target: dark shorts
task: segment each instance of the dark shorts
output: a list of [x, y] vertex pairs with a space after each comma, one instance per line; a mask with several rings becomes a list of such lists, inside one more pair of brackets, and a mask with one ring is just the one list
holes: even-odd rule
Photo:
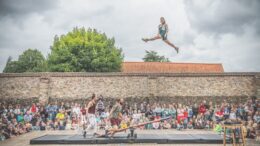
[[111, 120], [110, 118], [111, 126], [117, 125], [118, 127], [120, 125], [121, 121], [120, 119], [116, 118], [111, 118]]

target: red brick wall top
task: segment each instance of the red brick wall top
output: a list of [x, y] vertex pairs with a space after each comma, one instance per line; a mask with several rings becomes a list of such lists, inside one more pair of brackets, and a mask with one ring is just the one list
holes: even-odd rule
[[222, 64], [216, 64], [196, 63], [180, 63], [162, 62], [124, 62], [122, 65], [122, 72], [125, 73], [223, 73], [224, 71]]

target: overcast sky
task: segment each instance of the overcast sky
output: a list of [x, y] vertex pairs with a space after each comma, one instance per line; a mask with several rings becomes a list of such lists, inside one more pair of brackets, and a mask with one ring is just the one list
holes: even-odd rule
[[[225, 71], [232, 72], [240, 71], [245, 72], [260, 72], [260, 0], [157, 0], [0, 0], [0, 73], [5, 66], [8, 56], [12, 56], [15, 61], [24, 50], [31, 48], [36, 48], [42, 52], [46, 57], [50, 50], [55, 35], [65, 34], [70, 31], [75, 27], [96, 28], [101, 32], [105, 32], [109, 37], [115, 37], [116, 42], [116, 46], [121, 47], [125, 57], [124, 61], [141, 61], [145, 53], [145, 50], [154, 50], [167, 57], [173, 62], [219, 63], [223, 64]], [[141, 37], [150, 37], [156, 35], [159, 22], [160, 16], [164, 16], [169, 27], [168, 39], [181, 48], [179, 55], [169, 46], [160, 40], [147, 43], [141, 41]]]

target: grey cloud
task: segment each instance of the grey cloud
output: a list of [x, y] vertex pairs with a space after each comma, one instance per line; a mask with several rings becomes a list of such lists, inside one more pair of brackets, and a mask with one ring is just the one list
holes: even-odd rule
[[[245, 25], [251, 25], [255, 27], [259, 32], [259, 26], [255, 26], [251, 24], [259, 24], [260, 20], [260, 1], [258, 0], [217, 0], [197, 1], [185, 0], [188, 17], [192, 26], [200, 32], [207, 33], [219, 34], [224, 33], [234, 33], [239, 34], [244, 33], [244, 29]], [[196, 3], [204, 3], [208, 1], [207, 5], [200, 4], [203, 6], [199, 8]]]
[[[258, 52], [260, 44], [258, 42], [260, 37], [254, 34], [260, 35], [259, 24], [259, 1], [251, 0], [240, 0], [236, 1], [232, 0], [214, 0], [192, 1], [186, 0], [175, 1], [151, 0], [147, 1], [133, 0], [128, 0], [124, 1], [118, 0], [104, 1], [82, 0], [40, 0], [0, 0], [0, 72], [3, 70], [8, 56], [12, 56], [14, 60], [27, 48], [37, 48], [46, 56], [50, 51], [49, 47], [53, 40], [55, 34], [60, 35], [72, 30], [73, 27], [90, 27], [95, 28], [111, 37], [115, 37], [116, 42], [116, 46], [122, 48], [125, 55], [125, 61], [141, 61], [145, 53], [145, 50], [153, 50], [169, 58], [174, 62], [184, 62], [223, 63], [226, 71], [260, 71], [259, 64], [257, 61], [260, 57]], [[160, 40], [147, 43], [141, 41], [141, 37], [150, 37], [156, 34], [160, 16], [165, 16], [170, 29], [168, 39], [181, 48], [181, 52], [177, 55], [173, 49]], [[226, 34], [227, 35], [231, 34], [231, 37], [222, 37]]]
[[23, 16], [27, 14], [34, 13], [38, 13], [46, 11], [54, 8], [57, 6], [58, 2], [57, 0], [0, 0], [0, 15], [2, 18], [5, 17], [12, 17], [17, 19], [18, 18]]

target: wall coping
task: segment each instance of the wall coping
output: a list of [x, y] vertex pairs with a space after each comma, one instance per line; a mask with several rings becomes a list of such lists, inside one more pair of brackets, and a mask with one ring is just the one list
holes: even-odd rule
[[0, 73], [0, 78], [17, 77], [140, 77], [138, 76], [144, 77], [142, 76], [149, 77], [201, 77], [220, 76], [254, 76], [258, 77], [260, 76], [260, 72], [235, 72], [215, 73], [132, 73], [112, 72], [101, 73], [89, 72], [39, 72], [37, 73]]

